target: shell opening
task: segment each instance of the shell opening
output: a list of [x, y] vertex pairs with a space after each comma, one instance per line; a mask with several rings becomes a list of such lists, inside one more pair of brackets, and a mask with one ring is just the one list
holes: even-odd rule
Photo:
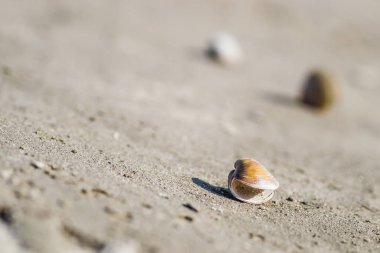
[[233, 178], [230, 187], [231, 192], [233, 196], [242, 201], [256, 204], [260, 204], [269, 200], [273, 197], [275, 191], [271, 190], [266, 190], [253, 188]]

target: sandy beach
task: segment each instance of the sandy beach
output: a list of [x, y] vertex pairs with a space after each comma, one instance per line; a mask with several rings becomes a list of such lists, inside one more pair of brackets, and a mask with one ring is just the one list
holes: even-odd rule
[[[0, 0], [0, 253], [121, 253], [222, 252], [380, 252], [380, 2], [368, 0], [312, 1], [291, 0], [247, 1], [185, 1], [163, 0], [154, 1], [48, 0], [24, 1]], [[237, 201], [227, 189], [227, 176], [238, 158], [255, 158], [267, 167], [281, 184], [272, 199], [260, 206]], [[338, 100], [330, 110], [320, 113], [301, 105], [297, 100], [307, 74], [314, 68], [326, 70], [334, 79], [339, 89]], [[244, 61], [234, 66], [224, 66], [206, 58], [204, 51], [210, 38], [220, 31], [231, 33], [241, 45]]]

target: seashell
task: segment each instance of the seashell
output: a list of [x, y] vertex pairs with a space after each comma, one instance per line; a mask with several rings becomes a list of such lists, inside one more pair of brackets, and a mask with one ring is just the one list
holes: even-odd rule
[[271, 199], [274, 195], [274, 191], [279, 187], [279, 183], [271, 174], [266, 168], [257, 161], [253, 159], [241, 159], [236, 161], [234, 167], [236, 168], [230, 172], [228, 178], [228, 186], [231, 193], [234, 197], [244, 202], [256, 204], [261, 204]]
[[243, 57], [242, 51], [240, 46], [236, 39], [232, 35], [225, 33], [219, 33], [210, 41], [207, 49], [206, 54], [212, 59], [222, 64], [229, 65], [235, 65], [241, 62]]
[[327, 73], [317, 70], [316, 71], [312, 71], [306, 79], [302, 93], [301, 102], [317, 109], [323, 109], [321, 110], [327, 109], [332, 106], [336, 99], [337, 94], [337, 90], [335, 82], [333, 81]]

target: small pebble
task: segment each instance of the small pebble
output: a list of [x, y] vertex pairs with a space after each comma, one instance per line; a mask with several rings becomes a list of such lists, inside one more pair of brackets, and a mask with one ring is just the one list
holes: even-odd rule
[[248, 234], [249, 239], [259, 240], [264, 241], [265, 239], [265, 237], [264, 236], [259, 234], [255, 234], [251, 232]]
[[191, 221], [192, 223], [194, 219], [190, 216], [186, 215], [182, 216], [179, 216], [179, 218], [182, 218], [187, 221], [191, 223]]
[[151, 209], [152, 207], [150, 204], [146, 203], [142, 203], [142, 206], [147, 209]]
[[38, 161], [32, 161], [31, 164], [35, 169], [41, 169], [45, 167], [46, 166], [45, 163]]
[[165, 193], [158, 193], [158, 197], [159, 196], [165, 199], [169, 199], [169, 196]]
[[196, 213], [199, 211], [192, 205], [189, 203], [185, 203], [187, 204], [183, 204], [184, 207]]
[[242, 51], [240, 46], [236, 39], [232, 35], [225, 33], [219, 33], [211, 40], [208, 47], [206, 52], [209, 57], [215, 61], [227, 65], [235, 65], [241, 62], [243, 57]]
[[50, 169], [53, 171], [59, 171], [63, 170], [63, 166], [61, 166], [53, 165], [49, 164]]
[[110, 194], [106, 191], [100, 188], [94, 188], [91, 190], [92, 192], [95, 196], [100, 195], [109, 196]]
[[288, 197], [286, 200], [290, 202], [293, 202], [294, 200], [292, 197]]
[[301, 102], [308, 106], [316, 109], [323, 110], [330, 108], [334, 103], [337, 97], [337, 86], [334, 80], [330, 76], [330, 75], [320, 70], [316, 70], [311, 72], [307, 77], [302, 89]]

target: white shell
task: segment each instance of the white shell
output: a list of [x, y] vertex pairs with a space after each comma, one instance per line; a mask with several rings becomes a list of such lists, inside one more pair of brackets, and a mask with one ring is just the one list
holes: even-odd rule
[[235, 170], [230, 171], [228, 178], [228, 186], [231, 193], [234, 197], [244, 202], [256, 204], [261, 204], [269, 200], [274, 196], [274, 192], [279, 186], [278, 182], [269, 172], [266, 168], [254, 159], [242, 159], [236, 161], [235, 166]]
[[241, 62], [243, 58], [242, 50], [239, 44], [235, 38], [231, 35], [226, 33], [218, 33], [210, 42], [207, 50], [207, 54], [213, 59], [223, 64], [230, 65], [235, 65]]

